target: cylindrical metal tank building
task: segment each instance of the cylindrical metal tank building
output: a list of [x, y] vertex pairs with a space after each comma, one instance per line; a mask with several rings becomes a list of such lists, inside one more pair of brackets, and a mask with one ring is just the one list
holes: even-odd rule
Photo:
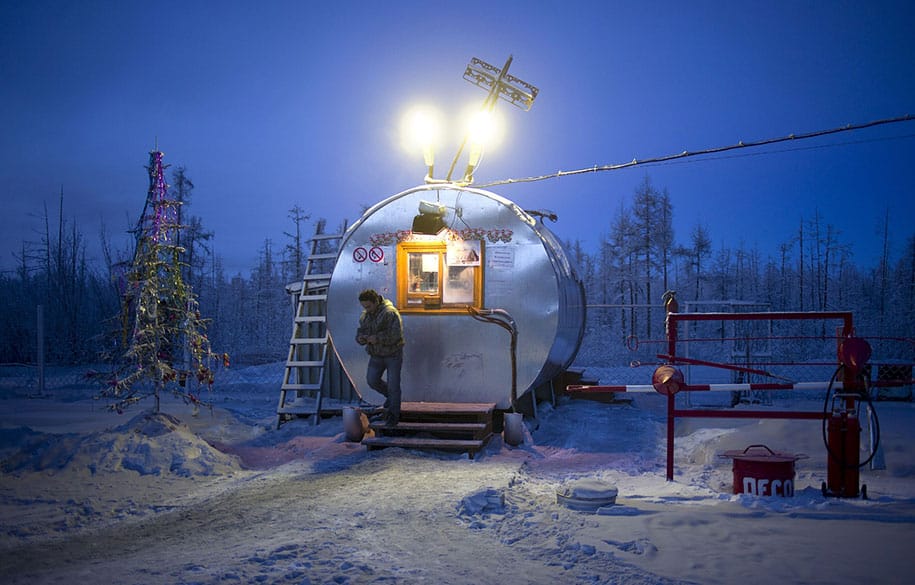
[[[369, 388], [365, 380], [368, 356], [354, 338], [362, 308], [357, 300], [360, 290], [373, 287], [401, 311], [406, 341], [402, 374], [402, 400], [407, 401], [446, 402], [493, 402], [500, 410], [512, 407], [512, 363], [516, 373], [516, 392], [518, 397], [557, 375], [572, 363], [582, 340], [585, 317], [585, 298], [581, 281], [558, 240], [542, 223], [507, 199], [490, 192], [448, 184], [422, 186], [399, 193], [373, 206], [345, 232], [327, 293], [327, 325], [340, 362], [362, 399], [379, 405], [384, 398]], [[470, 308], [485, 312], [491, 310], [513, 322], [517, 341], [513, 361], [510, 334], [503, 326], [473, 318]]]

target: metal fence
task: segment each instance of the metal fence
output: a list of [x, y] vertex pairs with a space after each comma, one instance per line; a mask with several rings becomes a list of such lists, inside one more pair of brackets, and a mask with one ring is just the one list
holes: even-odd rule
[[[752, 383], [777, 381], [808, 382], [828, 381], [837, 367], [836, 353], [837, 341], [834, 321], [827, 326], [799, 322], [783, 323], [767, 320], [723, 321], [684, 322], [679, 333], [677, 356], [694, 361], [681, 366], [688, 383]], [[661, 308], [644, 306], [606, 305], [589, 308], [583, 343], [573, 366], [580, 369], [599, 371], [602, 384], [650, 384], [654, 368], [665, 361], [662, 356], [669, 350]], [[36, 364], [0, 364], [0, 398], [45, 396], [66, 399], [84, 398], [99, 390], [98, 384], [86, 376], [91, 371], [106, 371], [109, 367], [102, 364], [70, 365], [46, 364], [43, 368]], [[229, 368], [215, 367], [215, 389], [256, 386], [278, 397], [285, 366], [281, 356], [264, 355], [235, 359]], [[883, 359], [876, 349], [867, 372], [873, 381], [912, 380], [914, 354], [908, 361]], [[904, 399], [912, 396], [911, 385], [898, 390], [887, 389], [880, 391]], [[759, 309], [757, 305], [743, 307], [730, 302], [725, 308], [729, 311]], [[629, 323], [642, 323], [636, 334]]]

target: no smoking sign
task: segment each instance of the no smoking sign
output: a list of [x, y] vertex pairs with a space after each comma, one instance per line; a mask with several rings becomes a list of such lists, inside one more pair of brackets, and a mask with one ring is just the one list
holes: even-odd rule
[[370, 260], [375, 263], [383, 262], [385, 256], [384, 251], [381, 247], [375, 246], [368, 250], [364, 247], [360, 246], [355, 248], [352, 254], [354, 262], [361, 263]]

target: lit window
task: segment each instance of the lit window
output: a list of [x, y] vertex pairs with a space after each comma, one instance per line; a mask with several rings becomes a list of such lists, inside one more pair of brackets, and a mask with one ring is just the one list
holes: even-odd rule
[[483, 244], [480, 240], [446, 242], [438, 240], [404, 242], [398, 245], [397, 256], [398, 308], [403, 312], [466, 312], [466, 306], [482, 307], [482, 264]]

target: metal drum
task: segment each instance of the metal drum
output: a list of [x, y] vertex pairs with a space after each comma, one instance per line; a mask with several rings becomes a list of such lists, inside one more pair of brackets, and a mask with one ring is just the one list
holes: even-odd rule
[[[403, 401], [452, 402], [492, 402], [502, 409], [511, 407], [513, 361], [516, 374], [516, 395], [520, 396], [557, 375], [571, 364], [580, 346], [585, 323], [585, 297], [581, 281], [556, 237], [540, 222], [512, 202], [491, 192], [449, 185], [423, 185], [393, 196], [372, 207], [345, 232], [328, 290], [327, 325], [341, 364], [360, 396], [370, 403], [381, 403], [383, 398], [368, 387], [364, 379], [369, 356], [354, 340], [361, 309], [358, 299], [359, 291], [371, 287], [401, 307], [405, 336], [402, 385]], [[457, 298], [483, 311], [494, 310], [512, 319], [516, 333], [516, 349], [512, 360], [511, 333], [502, 327], [473, 318]], [[408, 248], [442, 245], [438, 270], [445, 274], [435, 283], [435, 254], [406, 254]], [[455, 274], [472, 275], [476, 282], [467, 284], [467, 298], [448, 291]], [[437, 296], [414, 292], [417, 285], [433, 291], [440, 285], [445, 291]], [[411, 275], [422, 274], [431, 282], [410, 282]]]

